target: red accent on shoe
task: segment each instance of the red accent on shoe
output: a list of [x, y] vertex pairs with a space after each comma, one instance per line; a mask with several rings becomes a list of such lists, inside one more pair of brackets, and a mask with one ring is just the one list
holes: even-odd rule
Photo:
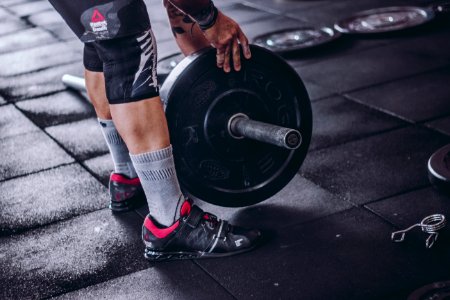
[[110, 179], [112, 181], [124, 184], [131, 185], [139, 186], [140, 185], [140, 181], [138, 177], [130, 179], [126, 177], [123, 175], [115, 173], [112, 173]]
[[160, 228], [155, 225], [147, 216], [144, 221], [144, 225], [155, 237], [160, 238], [165, 238], [177, 228], [179, 224], [179, 221], [175, 222], [174, 224], [169, 227], [165, 228]]
[[180, 215], [183, 216], [188, 215], [190, 213], [191, 209], [191, 204], [190, 202], [186, 200], [182, 205], [180, 212]]

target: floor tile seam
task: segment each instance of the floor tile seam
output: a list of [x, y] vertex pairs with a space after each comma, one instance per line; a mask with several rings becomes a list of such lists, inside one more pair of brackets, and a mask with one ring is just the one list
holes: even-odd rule
[[[52, 125], [45, 126], [41, 127], [37, 125], [40, 129], [46, 132], [48, 128], [49, 129], [54, 127], [58, 127], [64, 125], [71, 125], [69, 124], [80, 122], [92, 120], [97, 121], [97, 118], [99, 118], [95, 115], [84, 115], [80, 118], [72, 121], [65, 119], [63, 120], [59, 123]], [[26, 100], [29, 101], [33, 101], [36, 99], [41, 98], [39, 97], [35, 97], [37, 98], [33, 98]], [[25, 111], [20, 111], [25, 114], [27, 112]], [[105, 153], [108, 153], [108, 151], [105, 151]], [[92, 112], [90, 113], [94, 113], [96, 112]], [[73, 154], [74, 156], [76, 155], [74, 154]], [[104, 154], [99, 154], [102, 155]]]
[[333, 216], [336, 215], [349, 211], [353, 209], [358, 209], [362, 207], [355, 204], [354, 204], [349, 201], [345, 200], [347, 202], [351, 204], [351, 206], [347, 208], [320, 216], [308, 220], [291, 223], [288, 225], [278, 227], [276, 230], [277, 231], [283, 230], [298, 226], [302, 226], [316, 222]]
[[367, 108], [369, 108], [389, 116], [397, 119], [403, 122], [404, 122], [408, 123], [412, 125], [419, 124], [415, 121], [407, 118], [403, 116], [397, 114], [387, 109], [382, 108], [375, 105], [371, 105], [361, 100], [346, 93], [341, 93], [343, 94], [338, 94], [351, 102], [359, 104]]
[[[289, 11], [283, 12], [285, 11], [281, 12], [282, 16], [284, 16], [292, 19], [297, 20], [306, 24], [311, 25], [310, 21], [309, 21], [303, 17], [302, 16], [294, 15], [293, 12]], [[328, 24], [322, 24], [325, 26], [330, 25]], [[317, 8], [316, 6], [315, 8]]]
[[[33, 127], [21, 132], [15, 134], [7, 135], [3, 137], [0, 138], [0, 141], [8, 139], [20, 138], [21, 136], [35, 133], [39, 133], [41, 130], [41, 129], [33, 124]], [[0, 108], [11, 105], [13, 105], [9, 103], [5, 103], [7, 104], [0, 104]], [[22, 126], [20, 126], [24, 123], [21, 123], [18, 127], [22, 128]], [[25, 116], [24, 116], [25, 118], [27, 117]]]
[[11, 101], [9, 101], [7, 96], [5, 92], [0, 88], [0, 97], [4, 99], [7, 103], [5, 104], [10, 104]]
[[[415, 73], [413, 73], [385, 81], [379, 82], [365, 86], [358, 87], [354, 89], [350, 90], [340, 91], [335, 91], [338, 93], [343, 95], [362, 91], [370, 88], [374, 88], [391, 83], [396, 83], [396, 82], [414, 78], [414, 77], [418, 77], [424, 75], [431, 74], [436, 72], [448, 70], [450, 66], [450, 64], [446, 63], [441, 66], [428, 69]], [[311, 81], [314, 83], [320, 85], [315, 81]]]
[[[24, 48], [18, 49], [13, 49], [3, 52], [0, 51], [0, 56], [10, 54], [12, 54], [18, 51], [25, 50], [32, 50], [36, 48], [42, 47], [42, 44], [38, 44], [30, 47], [28, 46]], [[55, 39], [54, 41], [46, 42], [45, 43], [46, 46], [56, 44], [62, 42]], [[0, 41], [1, 43], [1, 38]]]
[[366, 206], [362, 207], [368, 212], [384, 222], [385, 223], [395, 228], [395, 229], [399, 229], [400, 227], [397, 225], [393, 223], [387, 218], [373, 210], [369, 207], [364, 207]]
[[[109, 207], [105, 206], [105, 207], [97, 209], [74, 215], [69, 216], [69, 217], [57, 220], [52, 221], [44, 224], [33, 226], [29, 228], [19, 231], [21, 232], [14, 233], [7, 235], [0, 235], [0, 240], [4, 240], [10, 238], [16, 238], [29, 233], [32, 232], [39, 230], [44, 230], [61, 223], [69, 222], [77, 219], [81, 217], [88, 216], [92, 214], [97, 213], [101, 211], [109, 211], [111, 212], [111, 216], [114, 217], [114, 215], [111, 211]], [[131, 210], [127, 213], [133, 213], [137, 215], [137, 217], [141, 217], [140, 216], [136, 211], [132, 210]]]
[[229, 296], [236, 300], [239, 299], [230, 291], [218, 280], [204, 267], [196, 260], [191, 260], [193, 263], [195, 265], [207, 276], [212, 280], [218, 284]]
[[[154, 268], [154, 266], [158, 263], [153, 263], [149, 262], [149, 266], [142, 269], [131, 271], [130, 273], [111, 278], [106, 280], [97, 282], [93, 284], [87, 285], [80, 288], [72, 289], [70, 289], [66, 291], [58, 293], [42, 298], [40, 298], [44, 300], [49, 299], [55, 299], [53, 298], [58, 297], [78, 291], [81, 291], [85, 289], [98, 286], [109, 283], [111, 281], [130, 276], [134, 274], [148, 270]], [[216, 280], [211, 276], [200, 266], [193, 260], [189, 260], [194, 266], [196, 268], [200, 269], [201, 272], [203, 272], [215, 282], [225, 290], [225, 292], [235, 299], [238, 299], [235, 297]]]
[[81, 291], [88, 288], [98, 286], [102, 284], [105, 284], [111, 281], [129, 276], [152, 268], [155, 266], [150, 262], [149, 261], [149, 266], [142, 269], [134, 270], [129, 273], [125, 274], [115, 277], [101, 281], [97, 282], [93, 284], [89, 284], [80, 288], [70, 289], [67, 290], [62, 292], [56, 293], [52, 295], [41, 298], [42, 300], [51, 299], [58, 297], [78, 291]]
[[79, 61], [79, 59], [77, 59], [75, 60], [55, 65], [43, 67], [35, 70], [21, 73], [12, 75], [2, 76], [0, 74], [0, 79], [10, 79], [16, 77], [31, 75], [35, 73], [37, 73], [48, 70], [54, 68], [60, 67], [68, 65], [73, 64]]
[[[61, 93], [69, 89], [65, 89], [65, 90], [49, 93], [45, 95], [39, 95], [38, 97], [34, 97], [13, 102], [6, 104], [11, 104], [31, 122], [39, 129], [45, 133], [47, 133], [46, 129], [49, 128], [64, 125], [70, 124], [76, 122], [86, 121], [92, 119], [96, 120], [96, 116], [91, 116], [88, 114], [82, 116], [82, 117], [72, 121], [66, 119], [61, 121], [56, 124], [51, 125], [47, 126], [40, 126], [34, 122], [33, 122], [31, 118], [28, 117], [29, 111], [23, 109], [18, 106], [17, 103], [19, 103], [27, 101], [39, 101], [39, 99], [44, 98]], [[70, 155], [76, 158], [74, 153]], [[91, 112], [92, 115], [95, 112]], [[102, 154], [101, 154], [97, 156], [104, 155]]]
[[323, 216], [310, 220], [307, 221], [294, 224], [285, 227], [281, 227], [278, 229], [285, 229], [298, 226], [303, 226], [317, 222], [340, 214], [343, 214], [355, 209], [362, 211], [370, 212], [372, 214], [376, 215], [377, 217], [382, 219], [382, 220], [390, 225], [395, 226], [395, 224], [393, 224], [386, 219], [372, 211], [367, 207], [363, 205], [356, 205], [358, 206], [353, 206], [343, 210], [339, 211]]
[[338, 142], [331, 145], [329, 145], [308, 150], [308, 153], [313, 153], [318, 152], [329, 149], [342, 146], [348, 144], [361, 141], [363, 140], [392, 132], [397, 131], [395, 130], [405, 129], [409, 127], [414, 127], [415, 124], [410, 124], [404, 123], [406, 124], [403, 124], [386, 129], [371, 133], [369, 133], [359, 137], [350, 139], [342, 142]]
[[65, 39], [59, 36], [51, 30], [46, 28], [46, 27], [40, 25], [36, 25], [36, 27], [41, 29], [47, 32], [53, 37], [57, 39], [58, 41], [66, 43], [70, 42], [74, 40], [79, 40], [74, 34], [74, 38], [70, 39]]
[[[8, 100], [9, 96], [3, 96], [4, 99], [8, 102], [12, 104], [14, 104], [20, 102], [32, 100], [42, 98], [47, 97], [61, 93], [65, 91], [69, 91], [69, 89], [70, 88], [66, 87], [60, 90], [53, 91], [46, 93], [40, 94], [36, 96], [28, 97], [16, 97], [12, 99], [14, 100]], [[0, 90], [0, 96], [2, 96], [3, 89], [1, 87]]]
[[[431, 130], [436, 133], [444, 135], [448, 138], [450, 138], [450, 133], [438, 128], [431, 127], [430, 125], [427, 125], [427, 123], [424, 123], [419, 125], [423, 125], [425, 129]], [[450, 144], [450, 141], [449, 142]]]
[[[28, 20], [33, 14], [37, 14], [45, 12], [52, 11], [53, 10], [51, 7], [43, 10], [40, 10], [36, 12], [32, 12], [25, 15], [20, 15], [18, 14], [14, 11], [10, 9], [8, 9], [10, 12], [19, 18], [27, 22], [27, 24], [34, 26], [35, 26], [34, 24], [28, 21]], [[20, 3], [12, 6], [17, 6], [19, 5], [31, 3], [31, 2], [27, 1], [29, 2]]]
[[237, 0], [232, 0], [234, 1], [225, 1], [227, 2], [221, 1], [215, 4], [217, 5], [219, 9], [232, 6], [236, 4], [243, 4]]
[[393, 198], [408, 194], [414, 192], [424, 190], [432, 187], [432, 183], [427, 183], [429, 184], [424, 184], [415, 186], [390, 195], [384, 196], [380, 198], [368, 201], [360, 204], [360, 206], [368, 206], [375, 203], [387, 200]]
[[13, 176], [3, 179], [0, 180], [0, 184], [2, 184], [9, 181], [14, 180], [41, 173], [41, 172], [45, 172], [63, 167], [77, 164], [80, 164], [75, 161], [71, 161], [73, 162], [63, 163], [59, 164], [55, 166], [34, 171], [19, 175]]
[[[373, 105], [371, 105], [353, 96], [346, 93], [340, 94], [338, 93], [333, 96], [339, 96], [370, 109], [374, 110], [395, 118], [403, 122], [407, 123], [411, 125], [418, 125], [416, 126], [424, 125], [423, 128], [429, 129], [443, 133], [425, 125], [425, 123], [432, 122], [436, 120], [450, 116], [450, 113], [443, 113], [439, 115], [430, 118], [419, 120], [413, 120], [402, 116], [383, 108]], [[334, 97], [332, 96], [327, 97], [323, 100]], [[449, 134], [444, 134], [447, 135]]]
[[[375, 45], [371, 46], [372, 47], [363, 48], [358, 51], [349, 51], [352, 49], [346, 49], [348, 50], [341, 53], [337, 52], [334, 56], [326, 58], [314, 60], [309, 62], [295, 64], [291, 65], [295, 68], [298, 68], [306, 66], [313, 66], [317, 64], [333, 60], [334, 59], [343, 59], [346, 57], [352, 56], [356, 53], [362, 53], [380, 48], [387, 47], [392, 47], [400, 45], [404, 40], [391, 38], [388, 42]], [[396, 79], [390, 80], [385, 82], [373, 84], [368, 86], [360, 87], [353, 90], [345, 91], [336, 91], [339, 92], [352, 92], [356, 91], [370, 87], [379, 85], [398, 80], [397, 77]], [[415, 76], [417, 74], [413, 74], [411, 75], [407, 75], [398, 78], [400, 79], [411, 77]], [[444, 69], [448, 68], [449, 64], [445, 64], [445, 66], [439, 67], [434, 69]], [[432, 70], [428, 70], [417, 73], [418, 74], [429, 72], [434, 70], [433, 68]], [[404, 53], [415, 54], [414, 52], [406, 52]], [[346, 37], [342, 37], [339, 39], [346, 39]], [[372, 40], [370, 39], [365, 39], [361, 41], [368, 40]]]
[[450, 133], [443, 131], [445, 130], [436, 129], [438, 128], [426, 127], [429, 129], [433, 130], [437, 133], [447, 135], [445, 136], [450, 137]]
[[[52, 140], [64, 151], [71, 157], [79, 164], [92, 176], [97, 179], [100, 183], [101, 184], [103, 185], [100, 180], [98, 180], [97, 175], [84, 165], [84, 161], [80, 159], [73, 153], [68, 149], [66, 148], [64, 144], [60, 142], [49, 133], [46, 129], [50, 127], [52, 126], [50, 126], [42, 129], [43, 132]], [[108, 151], [103, 152], [96, 156], [95, 157], [104, 155], [108, 153]], [[69, 124], [74, 122], [69, 122], [65, 124]], [[39, 127], [36, 123], [35, 125]], [[86, 118], [86, 120], [88, 119], [90, 118]]]
[[343, 96], [337, 93], [332, 92], [331, 94], [324, 96], [312, 99], [310, 99], [311, 104], [313, 104], [318, 103], [322, 101], [327, 100], [334, 98], [338, 96]]
[[[0, 5], [0, 7], [1, 7], [5, 10], [11, 15], [17, 17], [19, 20], [20, 18], [20, 16], [16, 14], [13, 10], [11, 10], [9, 6], [4, 5]], [[22, 2], [25, 3], [30, 3], [28, 2]]]
[[0, 33], [0, 40], [4, 37], [8, 35], [13, 34], [18, 31], [22, 30], [29, 29], [29, 27], [25, 28], [23, 28], [15, 31], [4, 33]]
[[32, 25], [31, 25], [27, 22], [21, 17], [17, 16], [17, 20], [15, 21], [19, 21], [23, 22], [24, 25], [26, 25], [26, 27], [13, 31], [5, 33], [1, 33], [0, 36], [0, 40], [5, 37], [9, 35], [17, 33], [19, 31], [25, 30], [27, 29], [36, 28], [36, 26]]
[[15, 237], [32, 232], [36, 230], [44, 229], [52, 226], [59, 223], [75, 219], [79, 217], [87, 215], [91, 213], [93, 213], [104, 210], [109, 208], [105, 206], [105, 207], [93, 210], [83, 213], [77, 214], [73, 214], [65, 218], [55, 220], [41, 224], [25, 228], [19, 229], [21, 230], [11, 232], [6, 234], [0, 232], [0, 239], [3, 239]]
[[[270, 17], [264, 16], [256, 17], [256, 18], [248, 20], [249, 21], [243, 21], [239, 22], [239, 25], [248, 25], [264, 21], [265, 19], [270, 18], [278, 17], [280, 15], [276, 15], [272, 13], [258, 9], [259, 10], [264, 13], [274, 16], [268, 16]], [[252, 43], [252, 41], [253, 40], [249, 39], [249, 43]], [[230, 16], [232, 17], [231, 13]], [[245, 30], [244, 33], [245, 35]]]
[[450, 116], [450, 113], [443, 113], [429, 118], [418, 120], [413, 120], [399, 115], [386, 109], [381, 108], [373, 105], [368, 104], [357, 98], [347, 94], [342, 94], [338, 95], [341, 96], [352, 102], [357, 103], [369, 108], [385, 114], [400, 120], [401, 121], [427, 129], [449, 136], [450, 135], [437, 129], [427, 126], [426, 123], [432, 122]]
[[[443, 114], [436, 115], [430, 118], [423, 119], [416, 121], [415, 121], [417, 125], [423, 125], [428, 128], [430, 128], [424, 124], [431, 122], [436, 121], [443, 118], [450, 117], [450, 114], [448, 113], [441, 113]], [[432, 129], [431, 127], [430, 129]], [[446, 135], [448, 135], [447, 133]]]
[[249, 7], [257, 9], [261, 11], [268, 12], [274, 14], [278, 16], [281, 16], [281, 11], [271, 8], [268, 7], [261, 4], [254, 3], [250, 1], [245, 0], [241, 2], [241, 4]]
[[365, 107], [382, 113], [395, 118], [403, 122], [410, 123], [408, 124], [415, 125], [419, 125], [437, 120], [446, 117], [450, 116], [448, 112], [437, 115], [430, 118], [423, 119], [419, 120], [415, 120], [404, 117], [386, 109], [373, 105], [371, 105], [357, 98], [345, 93], [346, 94], [336, 94], [350, 101], [361, 105]]
[[[431, 123], [432, 122], [439, 121], [439, 120], [444, 118], [448, 118], [450, 117], [450, 113], [447, 113], [436, 117], [434, 117], [427, 119], [419, 121], [418, 124], [420, 124], [426, 126], [427, 128], [431, 128], [425, 124], [427, 123]], [[446, 133], [445, 133], [443, 134], [450, 135]], [[432, 127], [431, 129], [433, 129]]]
[[[97, 175], [93, 170], [91, 170], [85, 162], [88, 160], [97, 158], [109, 153], [108, 151], [107, 153], [98, 155], [82, 161], [76, 162], [81, 165], [83, 169], [87, 171], [92, 177], [94, 177], [100, 185], [106, 188], [108, 188], [108, 185], [105, 185], [102, 181], [102, 180], [101, 176]], [[111, 172], [113, 171], [112, 169]]]
[[339, 200], [341, 204], [342, 203], [351, 205], [349, 207], [333, 212], [328, 213], [324, 215], [318, 216], [317, 218], [313, 218], [308, 220], [291, 223], [289, 225], [277, 227], [280, 229], [284, 229], [295, 226], [300, 225], [302, 225], [310, 223], [338, 214], [351, 210], [351, 209], [360, 208], [359, 204], [351, 201], [345, 197], [336, 193], [332, 192], [325, 187], [323, 187], [319, 184], [306, 177], [302, 174], [301, 175], [299, 170], [298, 174], [302, 177], [309, 181], [317, 187], [321, 188], [322, 189], [331, 194], [334, 198]]
[[[371, 88], [375, 88], [384, 85], [398, 82], [399, 81], [405, 80], [423, 75], [424, 75], [438, 71], [447, 69], [450, 67], [449, 63], [444, 65], [436, 68], [426, 69], [426, 70], [415, 73], [410, 74], [403, 76], [401, 76], [384, 81], [374, 83], [367, 85], [360, 86], [354, 89], [346, 90], [332, 90], [335, 92], [341, 95], [348, 95], [352, 93], [363, 91]], [[306, 79], [316, 84], [318, 84], [317, 82], [310, 79]], [[324, 88], [331, 89], [327, 87], [326, 87]]]
[[142, 214], [138, 209], [134, 209], [135, 212], [144, 220], [145, 219], [147, 215]]
[[[75, 154], [72, 154], [70, 150], [68, 149], [60, 142], [44, 129], [48, 128], [49, 127], [43, 128], [42, 128], [32, 120], [28, 119], [31, 122], [36, 126], [41, 129], [41, 133], [42, 132], [49, 138], [70, 157], [73, 159], [75, 163], [77, 163], [89, 174], [99, 183], [103, 186], [105, 186], [104, 185], [98, 175], [94, 173], [91, 169], [86, 166], [83, 161], [77, 158]], [[15, 103], [13, 104], [21, 113], [25, 114]], [[100, 156], [106, 154], [107, 152], [97, 155]], [[70, 122], [66, 124], [70, 124], [72, 122]]]
[[[20, 16], [18, 17], [23, 21], [29, 26], [33, 28], [37, 28], [38, 26], [30, 21], [29, 18], [31, 17], [31, 13], [30, 15]], [[45, 10], [47, 11], [51, 10], [49, 9], [50, 10]]]
[[[295, 68], [298, 68], [306, 66], [313, 66], [313, 65], [333, 60], [334, 59], [343, 59], [348, 56], [352, 56], [356, 53], [361, 53], [379, 48], [381, 48], [395, 45], [399, 44], [402, 40], [393, 39], [390, 43], [386, 42], [387, 43], [377, 44], [366, 48], [362, 48], [357, 51], [351, 51], [350, 52], [351, 48], [344, 51], [342, 53], [336, 52], [334, 56], [326, 58], [320, 59], [320, 57], [314, 58], [315, 60], [303, 63], [295, 64], [291, 65]], [[343, 37], [339, 38], [342, 39], [344, 43], [346, 38], [347, 39], [351, 37], [345, 38], [347, 37]], [[317, 84], [317, 81], [310, 80], [313, 82]], [[339, 92], [341, 91], [337, 91], [335, 92]]]

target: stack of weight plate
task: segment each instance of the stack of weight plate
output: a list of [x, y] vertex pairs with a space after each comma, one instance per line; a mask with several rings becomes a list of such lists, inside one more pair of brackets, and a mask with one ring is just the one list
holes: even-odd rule
[[450, 144], [437, 150], [430, 158], [428, 162], [428, 176], [431, 183], [439, 189], [447, 193], [450, 193]]
[[307, 50], [321, 46], [331, 42], [342, 36], [340, 33], [329, 27], [300, 27], [298, 28], [290, 28], [268, 33], [258, 36], [253, 39], [253, 43], [279, 54], [285, 54]]
[[432, 20], [435, 16], [435, 10], [431, 7], [424, 8], [411, 6], [397, 6], [393, 7], [387, 7], [368, 10], [357, 13], [336, 23], [334, 28], [339, 32], [347, 34], [374, 34], [385, 33], [408, 29], [422, 25]]
[[359, 12], [344, 19], [334, 24], [334, 28], [328, 27], [304, 27], [292, 28], [271, 32], [255, 37], [252, 42], [279, 54], [293, 53], [310, 49], [327, 44], [339, 38], [342, 34], [359, 35], [387, 33], [411, 28], [425, 24], [434, 19], [436, 15], [444, 15], [449, 13], [450, 6], [449, 2], [445, 2], [427, 7], [404, 6], [386, 7], [367, 10]]
[[[340, 38], [342, 34], [351, 35], [366, 35], [388, 33], [413, 28], [428, 23], [437, 16], [448, 17], [450, 9], [450, 2], [441, 2], [427, 7], [407, 6], [400, 6], [376, 8], [359, 12], [335, 23], [333, 27], [321, 26], [323, 27], [305, 26], [301, 27], [284, 29], [266, 33], [253, 38], [252, 43], [270, 50], [281, 55], [301, 52], [326, 45]], [[168, 75], [185, 56], [180, 53], [176, 53], [162, 58], [158, 63], [158, 78], [161, 84]]]

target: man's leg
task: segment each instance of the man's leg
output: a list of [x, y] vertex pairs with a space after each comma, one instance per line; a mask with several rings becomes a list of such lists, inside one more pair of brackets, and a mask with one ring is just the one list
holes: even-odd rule
[[89, 99], [93, 105], [95, 111], [98, 118], [106, 120], [110, 120], [112, 119], [107, 98], [106, 97], [105, 86], [105, 82], [104, 75], [102, 71], [96, 71], [96, 72], [85, 69], [84, 76], [86, 84], [86, 88]]
[[156, 97], [135, 102], [120, 104], [114, 104], [110, 106], [112, 116], [120, 133], [130, 149], [132, 159], [146, 195], [150, 213], [144, 220], [142, 236], [146, 246], [145, 257], [150, 260], [155, 261], [174, 259], [187, 259], [205, 257], [221, 257], [248, 251], [254, 248], [260, 239], [260, 232], [256, 230], [250, 230], [229, 225], [227, 221], [217, 219], [214, 215], [202, 211], [199, 207], [192, 205], [191, 201], [184, 198], [177, 179], [172, 149], [170, 144], [167, 123], [160, 98]]
[[146, 195], [150, 213], [155, 220], [162, 226], [170, 226], [179, 218], [180, 206], [185, 200], [180, 188], [176, 174], [172, 150], [169, 139], [168, 128], [162, 103], [159, 97], [150, 98], [134, 102], [119, 104], [113, 104], [110, 106], [112, 117], [119, 131], [130, 151], [130, 155], [140, 179]]
[[130, 151], [130, 155], [146, 196], [150, 212], [144, 221], [142, 238], [146, 246], [145, 256], [151, 260], [158, 260], [178, 258], [210, 257], [231, 255], [252, 249], [260, 236], [259, 231], [234, 227], [210, 214], [204, 212], [185, 198], [181, 191], [177, 177], [167, 123], [158, 89], [156, 71], [156, 47], [152, 32], [150, 30], [142, 34], [121, 39], [96, 43], [99, 55], [105, 61], [104, 68], [106, 91], [112, 118]]
[[145, 196], [130, 157], [128, 149], [118, 132], [112, 120], [105, 89], [105, 80], [103, 70], [103, 63], [98, 56], [94, 46], [91, 44], [86, 44], [84, 51], [83, 61], [85, 66], [85, 77], [87, 93], [90, 100], [94, 107], [99, 123], [102, 132], [109, 149], [114, 165], [114, 172], [111, 174], [109, 183], [110, 199], [110, 207], [113, 212], [120, 212], [129, 210], [145, 203]]

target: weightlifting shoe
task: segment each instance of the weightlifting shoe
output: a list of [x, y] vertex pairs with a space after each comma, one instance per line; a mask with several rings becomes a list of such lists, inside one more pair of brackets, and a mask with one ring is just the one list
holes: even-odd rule
[[125, 212], [135, 208], [139, 207], [146, 202], [145, 195], [138, 177], [131, 179], [123, 175], [116, 173], [112, 173], [110, 177], [109, 185], [110, 199], [110, 203], [109, 207], [114, 213], [121, 212]]
[[197, 206], [193, 205], [190, 200], [186, 200], [182, 205], [180, 218], [171, 226], [165, 228], [161, 226], [149, 215], [145, 218], [143, 226], [142, 238], [146, 247], [144, 255], [147, 260], [154, 261], [162, 261], [184, 259], [193, 259], [223, 257], [246, 252], [253, 249], [261, 239], [261, 235], [260, 231], [246, 229], [230, 225], [227, 221], [219, 220], [215, 215], [205, 212]]

